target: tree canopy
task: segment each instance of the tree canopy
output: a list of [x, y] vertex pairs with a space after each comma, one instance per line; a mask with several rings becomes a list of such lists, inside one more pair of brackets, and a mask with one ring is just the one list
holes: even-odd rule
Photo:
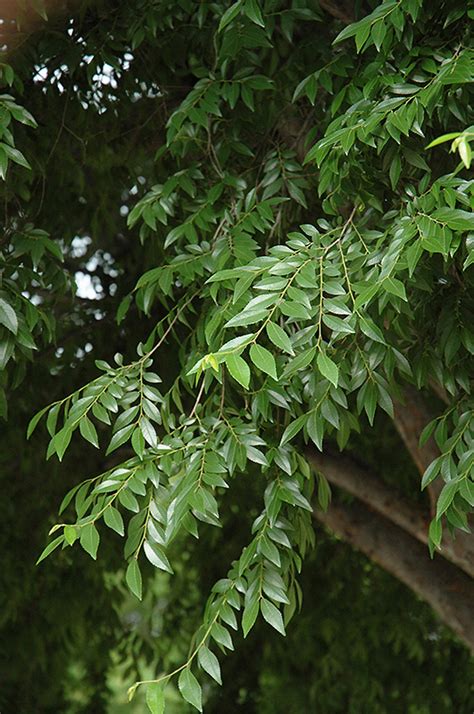
[[[469, 649], [474, 649], [474, 545], [469, 524], [474, 499], [473, 300], [474, 229], [471, 160], [474, 57], [471, 38], [472, 12], [462, 0], [360, 0], [245, 0], [198, 3], [188, 0], [102, 0], [55, 5], [38, 1], [4, 10], [4, 56], [0, 65], [0, 164], [3, 231], [0, 246], [0, 411], [3, 417], [1, 512], [4, 592], [10, 595], [0, 618], [2, 640], [19, 642], [3, 655], [8, 673], [0, 706], [45, 712], [107, 711], [114, 676], [129, 693], [128, 712], [145, 701], [153, 714], [188, 710], [266, 712], [471, 712]], [[37, 682], [41, 667], [54, 685]]]

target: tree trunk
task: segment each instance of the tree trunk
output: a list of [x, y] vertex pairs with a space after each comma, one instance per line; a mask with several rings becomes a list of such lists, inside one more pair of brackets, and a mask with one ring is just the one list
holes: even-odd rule
[[431, 561], [426, 548], [409, 535], [382, 516], [378, 515], [359, 502], [348, 505], [332, 504], [327, 512], [316, 510], [313, 516], [354, 547], [360, 550], [372, 560], [404, 583], [431, 606], [443, 622], [455, 632], [474, 653], [474, 620], [472, 607], [474, 600], [474, 582], [457, 568], [440, 558]]
[[[341, 488], [355, 497], [405, 531], [427, 547], [428, 541], [428, 527], [430, 518], [429, 513], [402, 498], [379, 477], [371, 473], [369, 469], [362, 468], [350, 459], [341, 455], [322, 454], [314, 450], [307, 450], [307, 457], [311, 464], [318, 470], [322, 472], [331, 484]], [[464, 548], [459, 537], [454, 541], [449, 537], [445, 537], [439, 554], [474, 578], [474, 558], [472, 554], [473, 539], [468, 537], [463, 538]], [[468, 535], [461, 533], [464, 537]]]
[[[424, 427], [437, 416], [430, 412], [421, 395], [412, 388], [404, 390], [404, 400], [395, 404], [394, 423], [421, 475], [432, 461], [439, 456], [440, 452], [433, 438], [430, 438], [424, 446], [419, 447], [419, 438]], [[474, 535], [458, 530], [454, 539], [445, 529], [441, 546], [441, 554], [464, 569], [469, 574], [474, 577]], [[432, 515], [436, 512], [436, 505], [439, 494], [444, 484], [443, 480], [439, 476], [428, 486]], [[469, 521], [472, 527], [472, 517]]]

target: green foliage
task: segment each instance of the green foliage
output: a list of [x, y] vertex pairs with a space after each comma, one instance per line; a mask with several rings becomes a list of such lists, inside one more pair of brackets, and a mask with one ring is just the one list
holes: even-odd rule
[[[393, 401], [407, 385], [444, 395], [443, 414], [425, 430], [424, 439], [433, 435], [441, 453], [423, 476], [423, 488], [436, 479], [444, 481], [430, 533], [431, 547], [440, 547], [443, 528], [468, 530], [467, 516], [474, 503], [473, 461], [474, 407], [471, 392], [474, 229], [470, 142], [474, 59], [467, 6], [454, 0], [435, 7], [417, 0], [386, 0], [349, 26], [325, 25], [318, 3], [274, 0], [204, 3], [136, 0], [130, 4], [104, 3], [103, 13], [114, 13], [114, 32], [110, 36], [87, 6], [46, 50], [35, 38], [2, 73], [15, 96], [1, 95], [0, 171], [8, 211], [0, 257], [0, 412], [6, 414], [6, 395], [21, 383], [34, 350], [52, 344], [72, 282], [68, 266], [76, 237], [88, 237], [84, 211], [96, 237], [106, 225], [109, 244], [101, 244], [101, 262], [132, 234], [131, 280], [118, 276], [119, 298], [105, 301], [120, 343], [114, 354], [105, 343], [92, 379], [64, 392], [30, 421], [29, 438], [44, 418], [49, 436], [47, 458], [65, 459], [79, 436], [106, 456], [92, 476], [73, 485], [61, 504], [64, 521], [50, 529], [54, 537], [38, 559], [79, 546], [95, 561], [107, 529], [123, 539], [123, 580], [135, 598], [143, 598], [142, 570], [152, 565], [163, 578], [178, 572], [186, 541], [223, 525], [237, 482], [250, 472], [260, 485], [248, 502], [255, 514], [243, 550], [232, 555], [212, 589], [185, 662], [165, 674], [136, 683], [148, 685], [146, 700], [151, 713], [164, 711], [164, 684], [175, 683], [185, 702], [202, 711], [202, 673], [221, 683], [217, 653], [234, 649], [230, 629], [248, 635], [260, 616], [281, 635], [302, 602], [298, 577], [315, 537], [311, 519], [316, 481], [305, 456], [304, 444], [350, 446], [353, 435], [371, 428], [381, 411], [393, 416]], [[76, 152], [96, 141], [98, 156], [87, 157], [99, 180], [90, 186], [86, 170], [74, 176], [74, 160], [65, 159], [56, 181], [65, 180], [67, 196], [81, 196], [70, 222], [59, 218], [48, 186], [40, 197], [34, 183], [53, 172], [47, 165], [56, 147], [48, 145], [40, 117], [46, 105], [51, 112], [64, 101], [63, 129]], [[154, 126], [141, 149], [120, 143], [138, 124]], [[324, 510], [331, 499], [327, 480], [317, 475], [317, 499]], [[100, 310], [77, 314], [68, 306], [71, 326], [101, 318]], [[451, 140], [462, 161], [456, 166], [442, 144]], [[75, 354], [59, 368], [66, 371], [83, 358]], [[36, 87], [34, 100], [22, 89], [25, 81]], [[16, 99], [37, 114], [40, 128]], [[107, 65], [108, 83], [96, 80]], [[43, 67], [49, 82], [33, 76]], [[124, 205], [128, 227], [117, 216]], [[111, 125], [111, 148], [103, 145]], [[65, 113], [76, 115], [71, 127]]]

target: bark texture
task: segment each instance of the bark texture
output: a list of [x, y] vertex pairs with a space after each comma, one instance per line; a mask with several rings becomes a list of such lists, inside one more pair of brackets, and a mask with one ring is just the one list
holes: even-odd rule
[[[424, 446], [419, 447], [419, 438], [424, 427], [438, 415], [430, 412], [421, 395], [413, 388], [405, 389], [403, 402], [399, 401], [395, 405], [394, 423], [402, 439], [421, 475], [435, 458], [439, 456], [440, 452], [433, 438], [430, 438]], [[445, 531], [440, 553], [474, 577], [474, 535], [461, 531], [457, 532], [455, 538], [450, 537], [449, 532]], [[444, 484], [443, 480], [439, 477], [427, 487], [431, 505], [432, 517], [436, 511], [436, 505], [439, 494]], [[472, 529], [473, 521], [471, 517], [470, 523]]]
[[[412, 504], [403, 498], [393, 489], [384, 482], [381, 477], [371, 473], [369, 469], [361, 467], [349, 458], [338, 455], [325, 454], [312, 450], [307, 452], [307, 457], [314, 467], [323, 473], [330, 483], [346, 491], [361, 501], [426, 546], [428, 542], [428, 531], [430, 519], [429, 512]], [[474, 577], [474, 558], [472, 554], [473, 538], [467, 534], [459, 533], [463, 537], [462, 542], [458, 535], [455, 541], [445, 535], [440, 554], [452, 563], [466, 572], [469, 576]]]
[[351, 545], [360, 550], [372, 560], [404, 583], [431, 606], [443, 622], [455, 632], [474, 653], [474, 619], [473, 615], [474, 587], [473, 581], [461, 571], [441, 558], [430, 559], [427, 549], [404, 531], [383, 517], [375, 513], [362, 504], [356, 502], [350, 505], [332, 504], [327, 512], [315, 511], [314, 517]]

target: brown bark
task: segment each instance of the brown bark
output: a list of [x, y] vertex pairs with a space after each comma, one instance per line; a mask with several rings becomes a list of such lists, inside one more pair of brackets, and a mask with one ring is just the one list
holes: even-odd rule
[[[395, 402], [395, 408], [394, 423], [421, 475], [432, 461], [439, 456], [440, 452], [433, 438], [430, 438], [424, 446], [419, 447], [419, 438], [424, 427], [436, 416], [431, 413], [420, 394], [413, 388], [406, 388], [404, 392], [403, 402]], [[464, 569], [468, 573], [474, 576], [474, 535], [461, 531], [457, 531], [455, 538], [451, 538], [450, 533], [444, 532], [441, 553]], [[427, 487], [428, 493], [430, 498], [432, 515], [436, 512], [436, 503], [444, 482], [439, 477]], [[472, 528], [472, 518], [470, 522]]]
[[[359, 466], [349, 458], [339, 455], [335, 456], [321, 453], [314, 450], [308, 451], [306, 455], [308, 459], [316, 469], [322, 472], [331, 484], [341, 488], [361, 501], [415, 538], [426, 546], [428, 542], [429, 513], [414, 505], [399, 496], [394, 489], [384, 483], [382, 479], [365, 468]], [[474, 559], [469, 548], [461, 548], [455, 540], [445, 536], [440, 554], [455, 565], [461, 568], [470, 576], [474, 578]], [[472, 549], [472, 538], [468, 544]]]
[[327, 512], [315, 511], [313, 516], [339, 536], [401, 581], [429, 604], [443, 622], [457, 634], [474, 653], [474, 621], [472, 605], [474, 601], [474, 582], [457, 568], [438, 557], [431, 561], [426, 548], [401, 529], [357, 502], [349, 505], [333, 504]]
[[337, 19], [341, 20], [343, 23], [348, 24], [354, 22], [353, 3], [349, 0], [319, 0], [319, 4], [321, 8]]
[[427, 543], [427, 531], [429, 520], [429, 515], [402, 498], [381, 479], [367, 469], [359, 466], [349, 458], [339, 455], [335, 456], [313, 450], [307, 453], [307, 458], [317, 470], [321, 471], [331, 484], [341, 488], [355, 497], [400, 527], [421, 542]]
[[[404, 388], [403, 401], [394, 402], [394, 423], [421, 475], [433, 460], [439, 456], [439, 450], [433, 438], [429, 439], [424, 446], [419, 446], [419, 438], [424, 428], [436, 415], [431, 414], [427, 406], [417, 391], [413, 387]], [[437, 494], [430, 493], [430, 499], [436, 502]]]

